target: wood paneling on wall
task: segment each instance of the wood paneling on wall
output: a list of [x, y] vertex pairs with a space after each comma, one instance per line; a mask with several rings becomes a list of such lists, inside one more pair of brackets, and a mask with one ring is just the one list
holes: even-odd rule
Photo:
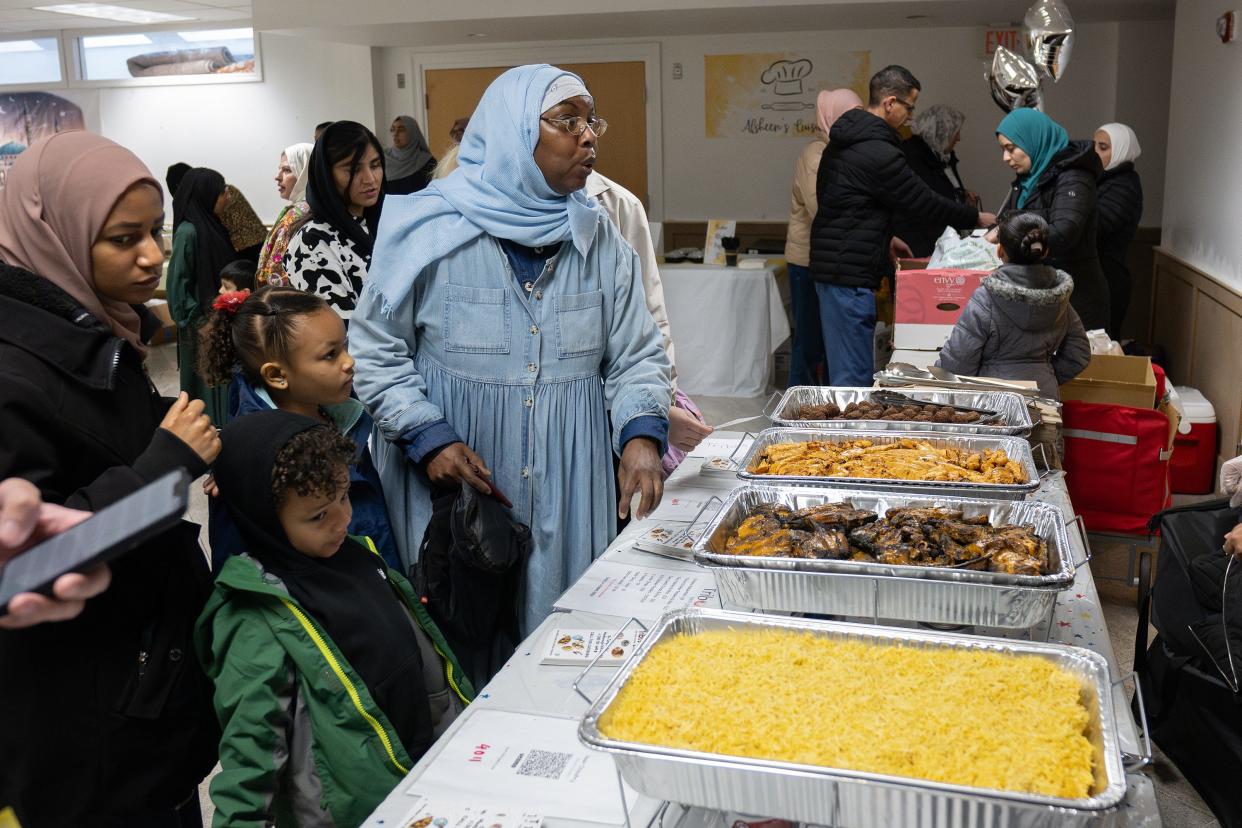
[[1242, 354], [1242, 295], [1205, 273], [1189, 265], [1163, 248], [1157, 247], [1154, 252], [1152, 307], [1150, 339], [1165, 348], [1168, 355], [1168, 372], [1174, 384], [1198, 388], [1214, 406], [1219, 426], [1220, 439], [1217, 457], [1223, 461], [1242, 454]]

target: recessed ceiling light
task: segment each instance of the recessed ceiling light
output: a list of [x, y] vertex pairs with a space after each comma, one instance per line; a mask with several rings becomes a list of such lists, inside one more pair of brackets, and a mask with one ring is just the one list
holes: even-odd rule
[[253, 30], [249, 28], [201, 30], [176, 33], [185, 42], [216, 42], [238, 40], [248, 40], [253, 38]]
[[42, 47], [36, 42], [32, 40], [17, 40], [0, 42], [0, 53], [8, 53], [25, 52], [42, 51]]
[[122, 22], [143, 24], [193, 20], [195, 18], [161, 12], [151, 11], [98, 3], [70, 3], [35, 7], [35, 10]]
[[126, 34], [121, 35], [86, 36], [82, 38], [84, 48], [100, 48], [149, 45], [153, 42], [142, 34]]

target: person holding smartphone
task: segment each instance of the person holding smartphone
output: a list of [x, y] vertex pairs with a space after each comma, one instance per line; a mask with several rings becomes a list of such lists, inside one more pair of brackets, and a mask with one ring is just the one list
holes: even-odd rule
[[[131, 151], [88, 132], [64, 132], [34, 143], [10, 167], [0, 199], [0, 431], [0, 479], [19, 476], [35, 486], [46, 503], [87, 511], [99, 511], [178, 467], [201, 476], [219, 452], [220, 441], [199, 400], [162, 400], [148, 377], [136, 306], [153, 297], [164, 263], [160, 236], [166, 216], [159, 182]], [[111, 563], [111, 587], [87, 602], [78, 617], [58, 623], [0, 630], [0, 690], [0, 807], [11, 806], [24, 828], [85, 824], [113, 826], [186, 825], [199, 818], [198, 784], [215, 763], [217, 738], [209, 686], [192, 652], [192, 626], [210, 591], [210, 574], [198, 543], [198, 527], [184, 522]]]
[[[41, 541], [66, 530], [89, 517], [91, 513], [42, 502], [38, 488], [22, 478], [11, 478], [0, 482], [0, 564]], [[85, 601], [103, 592], [110, 583], [110, 570], [105, 564], [84, 573], [70, 572], [56, 579], [51, 597], [35, 593], [19, 593], [8, 602], [6, 615], [0, 617], [0, 629], [18, 629], [52, 621], [70, 620], [80, 615], [85, 606]]]

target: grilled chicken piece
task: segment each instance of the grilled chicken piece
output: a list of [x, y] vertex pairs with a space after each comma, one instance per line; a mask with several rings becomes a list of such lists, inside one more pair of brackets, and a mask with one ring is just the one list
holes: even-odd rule
[[844, 560], [852, 553], [846, 533], [839, 529], [820, 529], [812, 531], [801, 532], [797, 531], [793, 532], [795, 539], [795, 557], [823, 560]]
[[743, 556], [781, 557], [791, 557], [794, 551], [793, 534], [789, 529], [781, 527], [767, 534], [753, 535], [746, 539], [736, 536], [730, 537], [726, 544], [725, 553]]
[[873, 511], [857, 509], [846, 503], [833, 503], [806, 508], [798, 512], [802, 522], [810, 528], [817, 527], [840, 527], [847, 530], [875, 521], [879, 518]]
[[890, 509], [884, 519], [897, 523], [918, 525], [933, 520], [961, 520], [963, 513], [959, 510], [930, 507], [906, 507]]
[[1015, 549], [1005, 548], [993, 555], [991, 559], [991, 567], [992, 571], [1018, 575], [1042, 575], [1042, 568], [1038, 560]]

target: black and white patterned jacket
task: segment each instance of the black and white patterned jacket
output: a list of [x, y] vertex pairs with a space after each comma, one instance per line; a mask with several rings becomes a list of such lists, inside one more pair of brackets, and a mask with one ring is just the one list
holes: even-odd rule
[[350, 319], [359, 297], [368, 272], [369, 258], [358, 254], [352, 241], [329, 224], [319, 221], [311, 221], [300, 228], [289, 243], [285, 261], [290, 285], [319, 295], [344, 319]]

